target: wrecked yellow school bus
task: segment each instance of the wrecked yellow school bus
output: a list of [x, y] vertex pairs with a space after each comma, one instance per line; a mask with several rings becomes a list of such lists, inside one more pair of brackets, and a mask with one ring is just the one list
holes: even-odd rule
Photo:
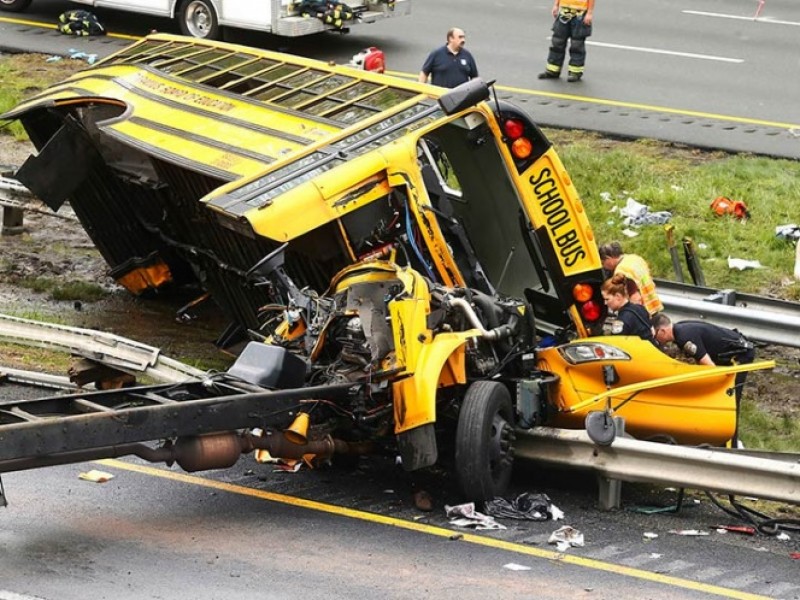
[[233, 323], [219, 343], [248, 342], [231, 369], [201, 382], [82, 393], [72, 397], [21, 402], [0, 410], [0, 472], [127, 453], [196, 470], [232, 466], [243, 452], [267, 448], [273, 457], [359, 453], [387, 443], [396, 448], [406, 469], [415, 471], [442, 461], [451, 465], [467, 498], [484, 500], [503, 493], [512, 472], [515, 431], [543, 425], [578, 428], [591, 421], [590, 435], [600, 444], [614, 443], [614, 415], [626, 418], [626, 433], [642, 438], [665, 437], [683, 444], [725, 444], [734, 434], [737, 416], [732, 391], [735, 372], [770, 366], [706, 367], [677, 362], [640, 338], [599, 336], [606, 313], [599, 290], [603, 274], [593, 234], [576, 189], [549, 140], [522, 110], [498, 98], [482, 79], [447, 90], [341, 66], [234, 45], [154, 34], [25, 102], [2, 117], [20, 119], [38, 150], [19, 170], [16, 176], [54, 210], [68, 200], [119, 282], [134, 294], [146, 295], [170, 285], [197, 284], [213, 297]]

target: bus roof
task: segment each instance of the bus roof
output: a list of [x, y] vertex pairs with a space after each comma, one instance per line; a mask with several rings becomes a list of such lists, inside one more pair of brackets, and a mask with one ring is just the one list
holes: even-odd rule
[[436, 100], [449, 90], [325, 62], [226, 43], [154, 33], [7, 112], [4, 118], [17, 118], [43, 107], [116, 106], [118, 112], [97, 122], [98, 127], [109, 136], [159, 158], [231, 183], [210, 195], [209, 200], [218, 210], [237, 216], [269, 202], [271, 198], [309, 178], [403, 134], [443, 115]]

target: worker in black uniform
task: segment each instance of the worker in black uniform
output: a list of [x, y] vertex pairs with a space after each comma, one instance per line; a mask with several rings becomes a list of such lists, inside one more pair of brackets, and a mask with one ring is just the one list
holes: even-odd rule
[[[740, 332], [703, 321], [682, 321], [674, 324], [664, 313], [657, 313], [652, 319], [655, 339], [661, 345], [674, 341], [684, 354], [696, 360], [698, 364], [714, 366], [718, 365], [751, 364], [755, 358], [755, 347]], [[735, 377], [735, 393], [737, 416], [737, 431], [734, 435], [734, 442], [738, 442], [738, 419], [743, 388], [747, 377], [747, 372], [738, 372]]]
[[649, 314], [644, 306], [631, 302], [628, 293], [628, 280], [624, 274], [616, 274], [606, 280], [601, 287], [601, 291], [604, 302], [610, 311], [616, 314], [616, 318], [611, 322], [611, 333], [615, 335], [634, 335], [658, 345], [655, 340]]

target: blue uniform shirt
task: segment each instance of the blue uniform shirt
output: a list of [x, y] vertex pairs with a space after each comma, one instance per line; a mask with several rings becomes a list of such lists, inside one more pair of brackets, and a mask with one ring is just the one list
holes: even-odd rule
[[421, 69], [423, 73], [430, 74], [432, 84], [443, 87], [453, 88], [479, 75], [476, 63], [470, 52], [462, 47], [457, 54], [451, 53], [445, 44], [430, 53]]

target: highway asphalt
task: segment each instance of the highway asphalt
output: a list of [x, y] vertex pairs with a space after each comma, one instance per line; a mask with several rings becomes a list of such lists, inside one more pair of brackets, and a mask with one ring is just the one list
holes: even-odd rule
[[[800, 130], [767, 121], [722, 116], [714, 114], [658, 107], [585, 97], [569, 94], [574, 90], [565, 84], [553, 92], [505, 86], [500, 82], [497, 87], [500, 96], [522, 106], [541, 126], [590, 130], [626, 138], [652, 138], [707, 149], [741, 152], [791, 159], [800, 159]], [[111, 35], [99, 37], [74, 37], [61, 34], [53, 27], [49, 29], [10, 15], [0, 15], [0, 43], [0, 52], [39, 52], [68, 57], [76, 51], [101, 58], [126, 46], [136, 38], [125, 35]]]

